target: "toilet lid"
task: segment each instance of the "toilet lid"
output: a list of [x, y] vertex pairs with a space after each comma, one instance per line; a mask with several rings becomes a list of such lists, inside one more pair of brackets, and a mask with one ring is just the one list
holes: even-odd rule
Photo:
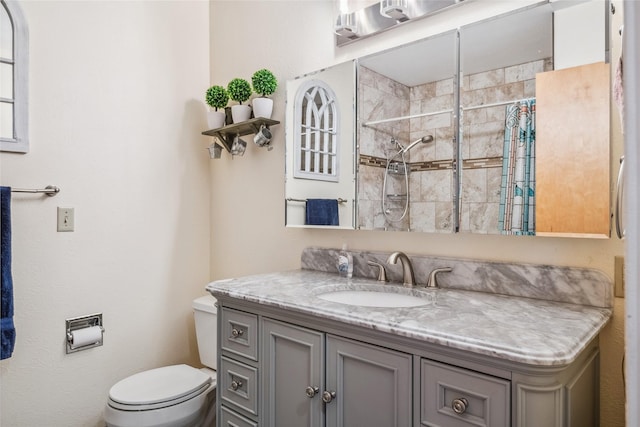
[[200, 370], [187, 365], [182, 364], [153, 369], [135, 374], [118, 382], [110, 389], [109, 396], [112, 401], [127, 405], [150, 405], [175, 400], [201, 389], [212, 381], [211, 377]]

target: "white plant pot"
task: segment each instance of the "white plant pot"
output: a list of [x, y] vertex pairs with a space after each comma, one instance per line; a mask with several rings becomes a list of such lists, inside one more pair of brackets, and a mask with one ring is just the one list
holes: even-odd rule
[[253, 98], [252, 102], [254, 114], [254, 117], [258, 118], [259, 117], [270, 119], [272, 115], [273, 107], [273, 99], [263, 97]]
[[225, 114], [224, 110], [220, 111], [209, 111], [207, 114], [207, 118], [209, 129], [217, 129], [225, 126]]
[[251, 115], [251, 107], [248, 105], [234, 105], [231, 107], [232, 113], [233, 123], [238, 123], [249, 120]]

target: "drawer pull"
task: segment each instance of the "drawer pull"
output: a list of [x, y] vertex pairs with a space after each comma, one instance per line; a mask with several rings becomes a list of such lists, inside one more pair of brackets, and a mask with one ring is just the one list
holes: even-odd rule
[[235, 338], [241, 337], [244, 334], [244, 330], [236, 328], [233, 328], [232, 331], [232, 336]]
[[319, 392], [319, 388], [317, 387], [312, 386], [308, 386], [305, 390], [307, 397], [312, 398]]
[[328, 392], [330, 391], [324, 391], [322, 394], [322, 399], [324, 403], [330, 403], [336, 396], [336, 392], [334, 391]]
[[235, 380], [231, 382], [231, 389], [235, 391], [242, 387], [243, 383], [241, 381], [237, 381]]
[[466, 410], [468, 405], [468, 403], [467, 399], [463, 398], [458, 398], [453, 400], [452, 404], [452, 408], [455, 413], [459, 415], [463, 414]]

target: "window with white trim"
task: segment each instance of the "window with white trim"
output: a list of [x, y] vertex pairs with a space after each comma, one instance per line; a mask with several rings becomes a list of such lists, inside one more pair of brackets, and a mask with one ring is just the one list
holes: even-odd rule
[[300, 178], [327, 181], [339, 181], [339, 174], [338, 107], [334, 91], [325, 82], [318, 80], [311, 80], [300, 86], [297, 92], [294, 107], [295, 114], [294, 121], [294, 145], [295, 157], [294, 178]]
[[1, 0], [0, 9], [0, 151], [27, 153], [29, 148], [28, 133], [28, 32], [25, 20], [19, 5], [15, 0]]

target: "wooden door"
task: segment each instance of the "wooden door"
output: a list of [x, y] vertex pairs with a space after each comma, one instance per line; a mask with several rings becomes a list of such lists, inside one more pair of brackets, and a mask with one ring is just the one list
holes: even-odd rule
[[610, 233], [610, 180], [609, 129], [610, 113], [609, 63], [597, 63], [536, 74], [536, 235], [580, 235], [590, 237], [608, 237]]

